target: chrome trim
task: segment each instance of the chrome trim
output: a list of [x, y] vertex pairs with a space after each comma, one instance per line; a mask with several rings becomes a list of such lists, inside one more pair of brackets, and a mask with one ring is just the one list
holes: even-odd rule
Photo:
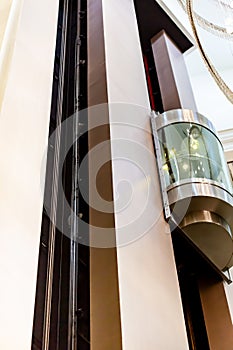
[[224, 270], [232, 266], [233, 247], [232, 234], [231, 229], [227, 222], [220, 216], [214, 213], [204, 210], [189, 213], [183, 220], [180, 225], [183, 231], [192, 241], [219, 269]]
[[227, 192], [233, 199], [232, 193], [223, 185], [219, 182], [211, 179], [203, 178], [197, 178], [191, 177], [193, 178], [189, 178], [177, 181], [167, 187], [167, 190], [168, 192], [173, 189], [180, 186], [187, 184], [191, 184], [195, 183], [211, 185], [215, 186]]
[[216, 225], [222, 226], [228, 233], [232, 238], [232, 234], [230, 226], [228, 224], [223, 218], [216, 214], [212, 212], [210, 212], [206, 210], [202, 210], [202, 211], [193, 212], [184, 217], [184, 218], [180, 224], [179, 226], [182, 228], [196, 223], [205, 222], [212, 223]]
[[212, 131], [215, 135], [216, 137], [216, 132], [217, 132], [213, 125], [211, 121], [209, 121], [206, 117], [201, 114], [197, 112], [193, 112], [192, 110], [184, 109], [173, 109], [175, 110], [170, 110], [156, 116], [155, 120], [157, 129], [158, 130], [170, 124], [184, 122], [195, 123], [205, 127]]
[[172, 215], [174, 215], [178, 218], [178, 222], [181, 222], [185, 216], [194, 211], [198, 211], [205, 210], [212, 212], [222, 217], [230, 226], [233, 232], [233, 197], [226, 191], [221, 188], [215, 186], [210, 184], [202, 183], [190, 183], [171, 189], [168, 193], [169, 204], [170, 204], [172, 211]]
[[167, 192], [165, 179], [164, 174], [164, 172], [162, 168], [163, 164], [162, 159], [162, 154], [159, 141], [155, 120], [156, 115], [154, 111], [152, 111], [150, 121], [151, 119], [151, 125], [153, 137], [157, 163], [159, 175], [161, 190], [163, 204], [164, 208], [164, 212], [166, 220], [170, 219], [171, 214], [170, 209]]
[[203, 196], [219, 198], [221, 200], [226, 201], [229, 205], [233, 206], [233, 197], [224, 189], [220, 187], [213, 185], [209, 183], [185, 183], [185, 184], [178, 187], [178, 186], [175, 187], [169, 191], [168, 192], [169, 203], [170, 205], [178, 201], [191, 196], [199, 196], [203, 197]]

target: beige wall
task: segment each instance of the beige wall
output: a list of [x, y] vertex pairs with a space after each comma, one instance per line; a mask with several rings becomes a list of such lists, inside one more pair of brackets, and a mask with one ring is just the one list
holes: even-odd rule
[[11, 7], [12, 1], [13, 0], [2, 0], [0, 4], [0, 49], [1, 47], [1, 46], [5, 31], [8, 20]]
[[10, 69], [12, 58], [13, 53], [16, 40], [17, 31], [21, 13], [22, 8], [23, 0], [19, 0], [5, 1], [1, 4], [2, 10], [0, 17], [1, 22], [0, 39], [0, 79], [1, 83], [0, 88], [0, 111], [1, 111], [5, 90]]
[[103, 0], [103, 8], [107, 85], [110, 106], [109, 110], [113, 174], [113, 181], [116, 231], [118, 244], [123, 244], [117, 248], [120, 303], [123, 344], [123, 349], [128, 350], [155, 349], [166, 350], [170, 349], [177, 350], [188, 349], [178, 284], [170, 235], [168, 227], [163, 218], [162, 208], [158, 178], [156, 169], [149, 123], [149, 103], [135, 14], [132, 0], [127, 1]]
[[38, 253], [42, 210], [44, 170], [41, 163], [46, 152], [50, 110], [53, 68], [58, 8], [58, 0], [23, 0], [12, 54], [12, 58], [8, 75], [0, 119], [0, 241], [0, 276], [1, 280], [0, 297], [0, 349], [9, 350], [15, 349], [24, 350], [31, 348], [31, 339], [37, 270]]

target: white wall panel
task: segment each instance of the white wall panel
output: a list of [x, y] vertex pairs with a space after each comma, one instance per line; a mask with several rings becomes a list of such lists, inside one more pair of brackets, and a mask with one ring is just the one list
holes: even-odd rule
[[9, 15], [11, 7], [12, 1], [13, 0], [1, 0], [0, 5], [0, 49], [1, 47], [1, 46], [5, 31], [8, 20]]
[[0, 37], [0, 79], [1, 83], [0, 88], [0, 112], [1, 110], [2, 104], [4, 96], [6, 86], [9, 72], [13, 53], [18, 25], [22, 7], [23, 0], [13, 0], [12, 3], [8, 1], [8, 2], [4, 1], [5, 5], [2, 9], [3, 11], [0, 16], [0, 20], [3, 20], [0, 23], [1, 28]]
[[36, 282], [43, 196], [44, 169], [42, 165], [43, 158], [46, 153], [50, 111], [54, 57], [56, 36], [58, 8], [58, 0], [24, 0], [15, 40], [14, 48], [0, 117], [0, 253], [0, 276], [1, 280], [0, 297], [0, 349], [8, 350], [25, 350], [31, 348], [31, 340]]

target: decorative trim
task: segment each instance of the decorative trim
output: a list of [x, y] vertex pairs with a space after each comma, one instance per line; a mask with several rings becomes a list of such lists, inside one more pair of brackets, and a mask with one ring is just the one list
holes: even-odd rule
[[223, 146], [226, 158], [228, 162], [231, 161], [233, 161], [233, 129], [228, 129], [226, 130], [218, 131], [218, 133], [219, 139], [220, 139]]
[[164, 208], [164, 212], [166, 220], [170, 219], [171, 215], [166, 187], [165, 179], [164, 176], [164, 172], [162, 168], [162, 155], [161, 157], [162, 152], [161, 152], [159, 140], [157, 131], [156, 120], [157, 116], [155, 112], [153, 110], [151, 113], [151, 127], [153, 136], [155, 152], [156, 154], [156, 160], [157, 162], [159, 175], [161, 188], [162, 198]]
[[[202, 17], [195, 12], [193, 12], [198, 24], [204, 29], [215, 35], [219, 35], [218, 36], [228, 40], [233, 41], [233, 37], [232, 33], [228, 33], [225, 28], [214, 24], [215, 23], [210, 22], [206, 19]], [[187, 4], [186, 0], [177, 0], [180, 5], [187, 14], [187, 7], [186, 9]], [[221, 5], [227, 8], [229, 8], [229, 6], [227, 4], [223, 3], [220, 0]]]
[[193, 4], [193, 0], [186, 0], [187, 10], [188, 15], [192, 30], [201, 55], [211, 75], [217, 84], [220, 89], [231, 103], [233, 103], [233, 92], [221, 77], [209, 58], [204, 50], [202, 45], [200, 41], [199, 34], [198, 36], [197, 30], [194, 19]]

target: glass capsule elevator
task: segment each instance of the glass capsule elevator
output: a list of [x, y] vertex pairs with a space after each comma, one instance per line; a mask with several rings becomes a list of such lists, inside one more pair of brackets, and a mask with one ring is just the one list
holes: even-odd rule
[[187, 236], [191, 241], [219, 270], [224, 271], [233, 266], [233, 242], [232, 238], [233, 226], [233, 192], [231, 176], [225, 159], [222, 145], [211, 122], [201, 114], [195, 113], [190, 110], [180, 109], [168, 111], [153, 117], [152, 121], [158, 142], [161, 157], [157, 157], [160, 174], [162, 178], [161, 184], [167, 197], [167, 204], [170, 209], [172, 217], [175, 223]]

